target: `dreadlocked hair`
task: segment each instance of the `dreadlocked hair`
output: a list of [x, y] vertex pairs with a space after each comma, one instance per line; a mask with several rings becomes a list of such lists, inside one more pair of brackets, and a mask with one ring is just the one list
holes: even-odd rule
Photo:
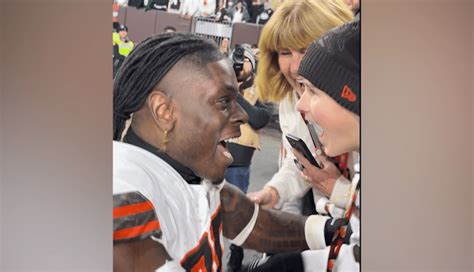
[[207, 63], [214, 62], [225, 58], [219, 51], [216, 45], [210, 40], [188, 33], [166, 33], [153, 36], [146, 39], [137, 46], [126, 59], [116, 76], [113, 85], [113, 140], [120, 140], [122, 132], [125, 126], [125, 122], [130, 118], [131, 114], [140, 109], [144, 104], [149, 94], [178, 61], [182, 60], [195, 64], [196, 69], [203, 70]]

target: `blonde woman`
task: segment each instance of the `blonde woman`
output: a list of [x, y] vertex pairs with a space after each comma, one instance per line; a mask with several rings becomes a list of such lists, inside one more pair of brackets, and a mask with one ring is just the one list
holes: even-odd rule
[[[296, 109], [296, 102], [301, 95], [296, 80], [301, 59], [310, 43], [321, 36], [330, 29], [352, 20], [353, 16], [348, 6], [341, 0], [292, 0], [282, 3], [264, 27], [259, 42], [260, 57], [256, 79], [256, 85], [262, 101], [268, 101], [279, 102], [279, 119], [282, 132], [283, 149], [280, 155], [282, 160], [279, 170], [260, 192], [250, 193], [249, 197], [254, 201], [268, 207], [281, 208], [282, 204], [296, 201], [304, 195], [310, 188], [297, 168], [294, 162], [294, 156], [285, 135], [289, 133], [299, 137], [306, 143], [311, 151], [315, 149], [307, 127], [301, 115]], [[329, 205], [329, 200], [332, 189], [331, 185], [326, 188], [313, 189], [314, 198], [316, 209], [319, 213], [327, 213]], [[286, 211], [298, 212], [298, 209], [292, 209]]]

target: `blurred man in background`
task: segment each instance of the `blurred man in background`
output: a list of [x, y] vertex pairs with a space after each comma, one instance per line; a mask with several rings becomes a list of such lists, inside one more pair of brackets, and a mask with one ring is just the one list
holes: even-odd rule
[[[229, 140], [226, 146], [234, 159], [232, 164], [226, 170], [225, 177], [228, 182], [236, 186], [246, 194], [249, 185], [251, 161], [255, 150], [260, 150], [260, 145], [259, 130], [266, 126], [270, 121], [272, 113], [271, 109], [258, 101], [258, 95], [255, 88], [254, 81], [256, 66], [256, 60], [254, 55], [250, 46], [244, 44], [235, 48], [231, 55], [239, 87], [239, 94], [237, 97], [238, 104], [245, 110], [249, 117], [248, 123], [244, 124], [240, 126], [241, 134], [240, 138]], [[228, 271], [239, 271], [242, 265], [243, 256], [243, 248], [232, 244], [230, 246], [231, 254], [228, 266]]]

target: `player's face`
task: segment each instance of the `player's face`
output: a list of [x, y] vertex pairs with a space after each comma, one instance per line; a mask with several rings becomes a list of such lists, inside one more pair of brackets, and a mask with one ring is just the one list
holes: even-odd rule
[[201, 72], [182, 73], [188, 78], [183, 86], [189, 90], [182, 91], [175, 97], [174, 107], [176, 115], [176, 122], [171, 141], [176, 141], [179, 145], [174, 156], [179, 157], [179, 161], [190, 168], [199, 176], [207, 179], [214, 183], [222, 182], [226, 168], [232, 163], [233, 158], [226, 148], [225, 140], [240, 136], [240, 125], [248, 121], [248, 116], [236, 102], [236, 97], [238, 92], [237, 83], [234, 72], [229, 62], [224, 59], [207, 65], [208, 75], [204, 77]]
[[304, 114], [306, 120], [319, 126], [322, 130], [318, 136], [320, 141], [324, 148], [324, 152], [330, 156], [335, 156], [352, 151], [358, 151], [359, 147], [359, 117], [353, 113], [341, 106], [337, 102], [324, 92], [320, 90], [305, 79], [301, 80], [304, 85], [303, 94], [297, 103], [297, 110]]

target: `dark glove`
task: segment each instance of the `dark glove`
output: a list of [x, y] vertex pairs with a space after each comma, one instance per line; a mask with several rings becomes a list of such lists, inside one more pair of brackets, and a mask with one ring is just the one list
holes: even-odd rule
[[301, 252], [292, 252], [288, 253], [284, 253], [276, 254], [272, 256], [259, 259], [257, 259], [252, 263], [248, 265], [243, 265], [241, 272], [252, 272], [300, 272], [304, 271], [303, 261], [302, 257]]

